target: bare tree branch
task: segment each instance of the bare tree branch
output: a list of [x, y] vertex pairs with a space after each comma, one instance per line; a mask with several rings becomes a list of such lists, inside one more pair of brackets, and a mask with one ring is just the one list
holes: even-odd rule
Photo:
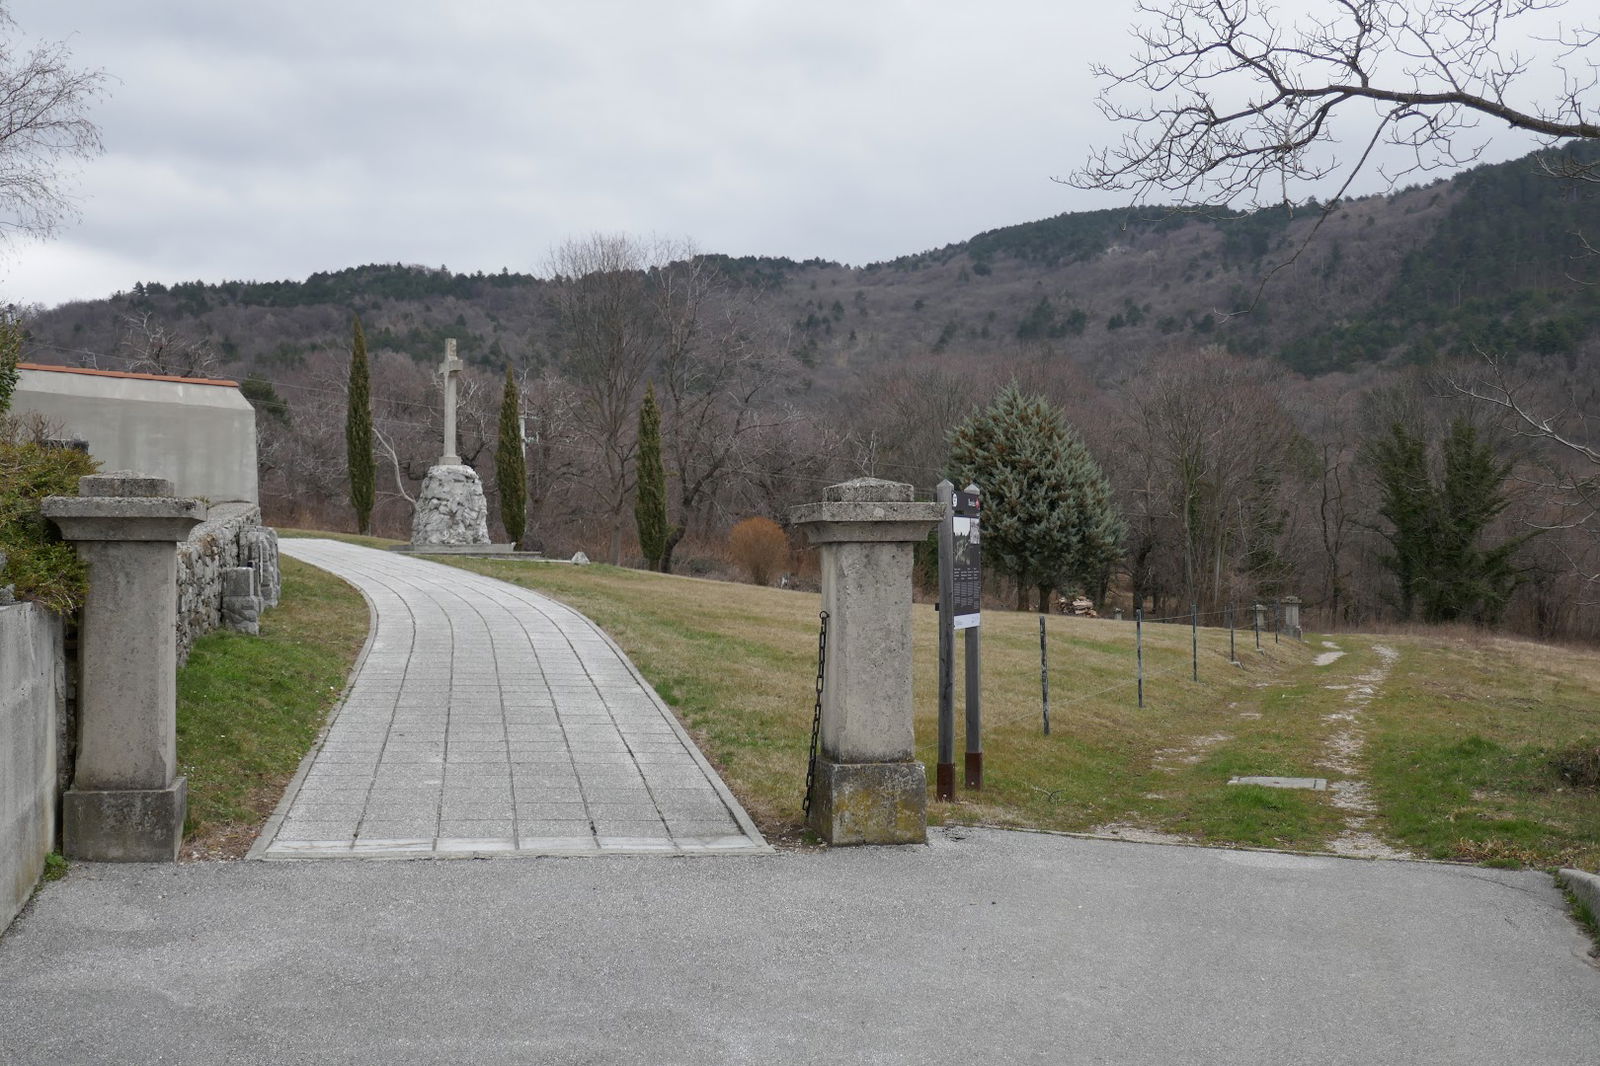
[[[1409, 173], [1459, 165], [1475, 158], [1482, 145], [1460, 140], [1483, 119], [1559, 141], [1599, 139], [1593, 54], [1600, 31], [1585, 25], [1560, 30], [1552, 39], [1521, 29], [1565, 5], [1565, 0], [1335, 0], [1328, 15], [1295, 20], [1262, 0], [1173, 0], [1165, 5], [1138, 4], [1146, 23], [1135, 30], [1138, 47], [1130, 69], [1094, 68], [1106, 84], [1097, 102], [1103, 114], [1133, 127], [1118, 146], [1099, 150], [1066, 181], [1079, 187], [1132, 190], [1137, 200], [1174, 192], [1188, 205], [1222, 205], [1302, 201], [1318, 181], [1340, 173], [1342, 189], [1370, 163], [1371, 146], [1356, 159], [1344, 159], [1335, 149], [1342, 122], [1372, 122], [1371, 141], [1407, 149], [1410, 162], [1384, 174], [1391, 182]], [[1522, 99], [1533, 61], [1515, 48], [1518, 42], [1544, 46], [1556, 54], [1540, 63], [1541, 74], [1552, 66], [1563, 78], [1563, 89], [1544, 99]], [[1589, 181], [1600, 177], [1593, 164], [1551, 163]]]
[[105, 92], [106, 75], [102, 71], [78, 69], [71, 64], [71, 53], [64, 42], [39, 42], [30, 47], [18, 42], [16, 25], [0, 3], [0, 236], [15, 234], [48, 237], [62, 219], [73, 214], [74, 206], [67, 186], [70, 163], [98, 156], [102, 148], [98, 128], [87, 115], [89, 104]]

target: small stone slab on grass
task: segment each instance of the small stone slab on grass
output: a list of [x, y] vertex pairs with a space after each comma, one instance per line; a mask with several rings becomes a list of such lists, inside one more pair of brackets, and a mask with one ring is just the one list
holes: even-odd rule
[[1326, 791], [1328, 787], [1327, 779], [1316, 778], [1265, 776], [1246, 776], [1230, 778], [1229, 785], [1256, 785], [1265, 787], [1285, 789], [1302, 789], [1318, 791]]

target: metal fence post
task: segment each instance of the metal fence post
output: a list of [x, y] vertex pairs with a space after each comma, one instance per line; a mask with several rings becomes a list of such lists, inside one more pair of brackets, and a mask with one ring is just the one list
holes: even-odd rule
[[936, 488], [942, 513], [938, 529], [939, 608], [938, 612], [939, 642], [938, 685], [939, 689], [937, 754], [935, 799], [952, 800], [954, 792], [954, 715], [953, 692], [954, 656], [954, 611], [951, 563], [953, 552], [953, 484], [948, 480], [941, 480]]
[[1050, 711], [1046, 629], [1046, 618], [1042, 615], [1039, 619], [1040, 659], [1040, 667], [1042, 702], [1043, 735], [1050, 736]]

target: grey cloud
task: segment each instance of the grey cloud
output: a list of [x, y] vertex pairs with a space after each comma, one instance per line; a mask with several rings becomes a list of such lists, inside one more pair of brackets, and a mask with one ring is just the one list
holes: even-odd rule
[[53, 300], [103, 294], [139, 279], [289, 277], [376, 260], [446, 263], [457, 269], [535, 269], [555, 242], [587, 231], [624, 229], [690, 237], [706, 250], [871, 261], [942, 245], [986, 228], [1117, 202], [1049, 183], [1112, 133], [1093, 110], [1088, 60], [1126, 52], [1127, 9], [1035, 0], [773, 4], [741, 0], [415, 3], [287, 0], [276, 4], [12, 0], [12, 15], [27, 34], [70, 39], [79, 59], [120, 79], [96, 111], [109, 151], [83, 174], [83, 219], [48, 256], [22, 248], [0, 285], [9, 298]]

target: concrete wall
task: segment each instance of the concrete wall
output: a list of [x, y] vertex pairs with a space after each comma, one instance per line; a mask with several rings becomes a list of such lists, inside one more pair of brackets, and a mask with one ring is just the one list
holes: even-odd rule
[[254, 409], [233, 383], [22, 365], [13, 400], [13, 414], [34, 413], [63, 428], [63, 436], [84, 440], [104, 471], [132, 470], [173, 480], [178, 496], [201, 497], [213, 505], [232, 503], [259, 504]]
[[65, 678], [61, 620], [33, 604], [0, 606], [0, 740], [0, 930], [4, 929], [26, 901], [43, 870], [45, 855], [55, 847], [59, 737], [65, 726]]

